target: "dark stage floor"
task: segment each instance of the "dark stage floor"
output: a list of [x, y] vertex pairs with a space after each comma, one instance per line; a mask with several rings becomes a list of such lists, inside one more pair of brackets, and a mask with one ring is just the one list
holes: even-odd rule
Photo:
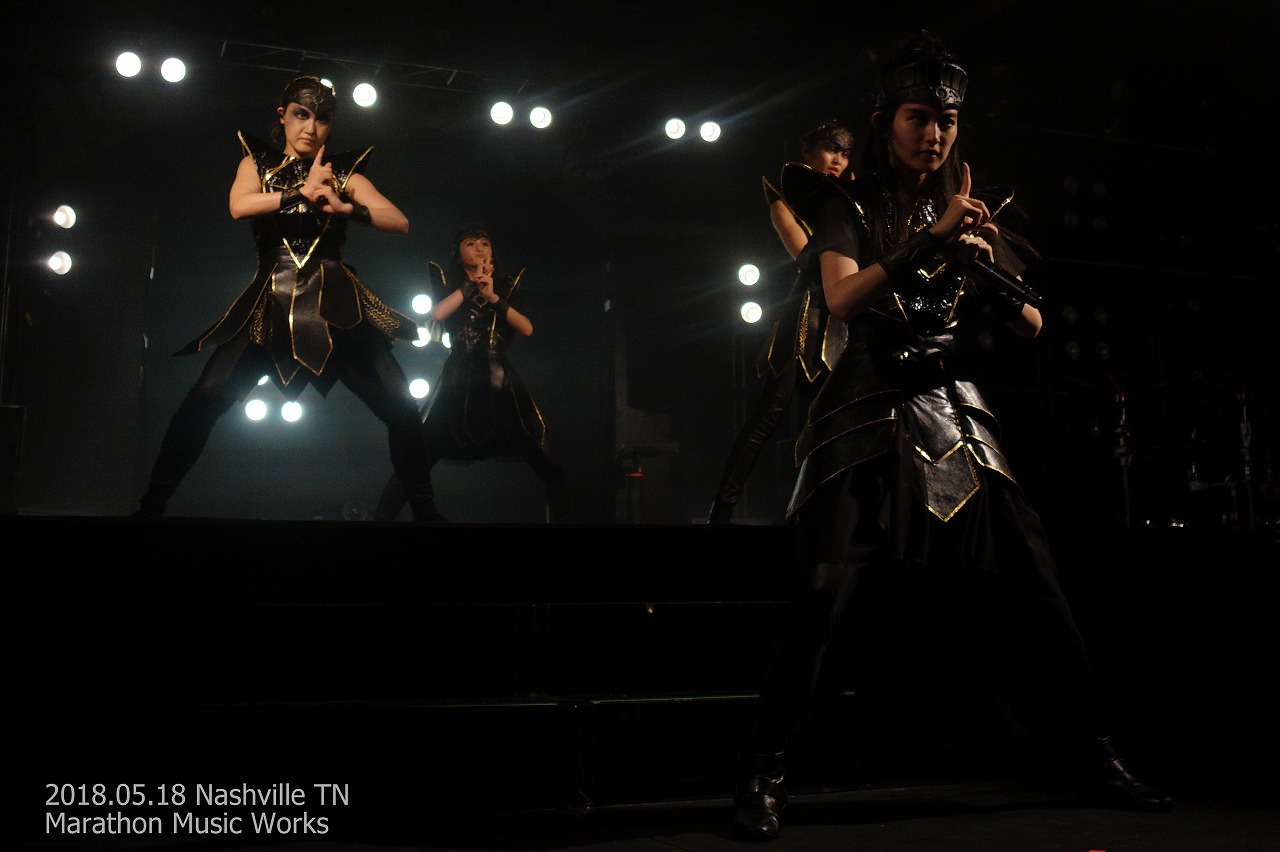
[[1224, 788], [1214, 792], [1202, 788], [1178, 790], [1178, 807], [1165, 814], [1132, 813], [1075, 806], [1055, 787], [993, 781], [869, 786], [857, 789], [806, 792], [795, 797], [787, 810], [782, 838], [765, 845], [734, 841], [726, 830], [730, 800], [718, 798], [624, 804], [588, 809], [546, 809], [456, 820], [422, 800], [411, 814], [388, 815], [386, 820], [355, 824], [330, 820], [331, 838], [249, 836], [239, 839], [145, 839], [97, 838], [80, 841], [34, 839], [26, 849], [146, 849], [393, 850], [686, 850], [694, 852], [735, 848], [855, 852], [1275, 852], [1280, 834], [1277, 784], [1230, 790], [1224, 778]]
[[[767, 640], [785, 598], [793, 541], [783, 527], [417, 526], [406, 524], [7, 516], [0, 527], [11, 546], [5, 603], [8, 722], [6, 826], [21, 846], [43, 849], [718, 849], [741, 846], [727, 834], [733, 767], [753, 703]], [[956, 596], [896, 598], [890, 585], [870, 593], [849, 645], [835, 645], [813, 709], [794, 742], [790, 774], [794, 797], [775, 849], [1056, 852], [1202, 852], [1280, 849], [1280, 747], [1276, 738], [1277, 541], [1272, 532], [1165, 530], [1128, 534], [1082, 531], [1057, 535], [1063, 579], [1098, 668], [1118, 746], [1139, 776], [1178, 799], [1170, 814], [1140, 814], [1081, 807], [1006, 716], [1035, 706], [1036, 686], [1019, 677], [1016, 657], [995, 668], [973, 665], [953, 615], [970, 611]], [[115, 813], [139, 833], [94, 834]]]
[[[1054, 788], [996, 782], [914, 784], [807, 793], [796, 797], [788, 808], [782, 838], [767, 844], [745, 844], [732, 840], [726, 830], [729, 799], [706, 799], [669, 803], [614, 806], [588, 813], [544, 812], [450, 826], [418, 848], [473, 850], [714, 850], [755, 847], [782, 850], [881, 852], [1236, 852], [1275, 852], [1280, 834], [1277, 786], [1216, 794], [1183, 792], [1176, 811], [1160, 814], [1142, 814], [1075, 807]], [[400, 836], [393, 845], [415, 846], [412, 837]]]

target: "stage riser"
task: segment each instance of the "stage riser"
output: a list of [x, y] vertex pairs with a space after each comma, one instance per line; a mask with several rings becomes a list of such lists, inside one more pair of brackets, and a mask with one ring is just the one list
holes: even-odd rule
[[[160, 522], [18, 517], [5, 520], [10, 541], [37, 543], [41, 554], [10, 571], [6, 621], [14, 653], [8, 675], [25, 737], [37, 745], [40, 777], [82, 778], [107, 770], [156, 778], [252, 776], [252, 780], [349, 780], [367, 795], [412, 809], [433, 795], [455, 810], [609, 803], [728, 793], [729, 775], [751, 717], [773, 625], [783, 612], [794, 542], [785, 528], [417, 528], [407, 524]], [[1053, 532], [1065, 587], [1093, 652], [1114, 728], [1127, 753], [1166, 778], [1192, 780], [1197, 773], [1260, 771], [1275, 761], [1276, 700], [1270, 688], [1277, 653], [1277, 546], [1272, 536], [1157, 530], [1134, 534]], [[899, 575], [860, 598], [830, 656], [812, 713], [795, 738], [792, 777], [799, 783], [866, 782], [886, 766], [939, 772], [1002, 760], [1009, 744], [982, 702], [994, 690], [1018, 703], [1036, 694], [1020, 676], [969, 658], [964, 599], [946, 592], [923, 596], [911, 575]]]

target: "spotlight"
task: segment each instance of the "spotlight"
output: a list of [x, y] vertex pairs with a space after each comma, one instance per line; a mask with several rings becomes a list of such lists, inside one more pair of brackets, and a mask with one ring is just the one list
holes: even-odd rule
[[754, 264], [745, 264], [738, 270], [738, 277], [742, 285], [751, 286], [757, 283], [760, 278], [760, 271]]
[[441, 344], [447, 349], [451, 349], [452, 344], [451, 341], [451, 336], [448, 332], [444, 332], [441, 336]]
[[72, 269], [72, 259], [68, 253], [64, 251], [57, 251], [47, 259], [47, 266], [55, 273], [59, 275], [65, 275]]
[[514, 111], [510, 104], [504, 101], [498, 101], [491, 107], [490, 114], [491, 119], [496, 123], [500, 125], [506, 125], [511, 121], [514, 115]]
[[179, 82], [185, 78], [186, 74], [186, 65], [179, 59], [170, 57], [161, 64], [161, 75], [167, 81], [173, 83]]
[[291, 423], [298, 421], [301, 417], [303, 412], [302, 407], [297, 401], [290, 401], [283, 404], [281, 411], [281, 415], [284, 420]]
[[116, 59], [116, 69], [121, 76], [130, 78], [135, 76], [140, 73], [142, 65], [140, 57], [135, 53], [126, 51], [120, 54]]
[[64, 229], [69, 229], [73, 227], [76, 221], [76, 215], [74, 209], [68, 205], [63, 204], [56, 208], [53, 215], [53, 221], [60, 227]]
[[416, 399], [423, 399], [430, 393], [430, 385], [428, 381], [424, 379], [415, 379], [409, 383], [409, 390], [412, 396]]
[[353, 100], [359, 107], [370, 107], [376, 102], [377, 96], [377, 92], [374, 86], [368, 83], [360, 83], [353, 89], [352, 94]]
[[412, 343], [413, 346], [420, 348], [427, 346], [430, 342], [430, 332], [428, 328], [424, 327], [418, 327], [418, 335]]
[[665, 132], [668, 137], [672, 139], [679, 139], [684, 135], [686, 128], [685, 122], [678, 118], [672, 118], [666, 122], [665, 128]]
[[755, 302], [747, 301], [741, 306], [740, 313], [742, 319], [749, 324], [753, 324], [759, 321], [763, 314], [761, 306]]
[[263, 400], [254, 398], [248, 401], [244, 406], [245, 416], [252, 421], [261, 421], [266, 415], [268, 411], [268, 407]]
[[536, 128], [543, 129], [549, 126], [552, 120], [552, 113], [545, 107], [539, 106], [533, 108], [529, 114], [529, 122]]
[[707, 121], [702, 124], [700, 128], [700, 134], [703, 139], [708, 142], [716, 141], [721, 136], [721, 129], [718, 123], [711, 121]]

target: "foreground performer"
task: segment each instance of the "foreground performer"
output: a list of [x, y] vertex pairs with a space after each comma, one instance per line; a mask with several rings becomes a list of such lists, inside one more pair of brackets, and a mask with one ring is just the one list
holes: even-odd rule
[[270, 133], [284, 151], [241, 133], [242, 158], [229, 193], [231, 217], [250, 220], [259, 263], [254, 278], [221, 318], [177, 354], [182, 355], [213, 350], [201, 375], [172, 417], [136, 516], [163, 516], [171, 496], [200, 456], [219, 417], [243, 399], [266, 373], [291, 401], [310, 384], [324, 396], [340, 379], [387, 426], [392, 464], [406, 486], [418, 520], [430, 481], [415, 402], [402, 369], [391, 352], [393, 339], [416, 340], [417, 323], [385, 305], [340, 257], [349, 222], [392, 234], [407, 234], [409, 221], [364, 175], [373, 148], [336, 155], [325, 154], [335, 115], [334, 91], [316, 77], [299, 76], [285, 86]]
[[1040, 312], [1025, 300], [1030, 292], [976, 278], [981, 264], [993, 260], [1015, 275], [1022, 267], [997, 231], [986, 203], [971, 194], [969, 170], [956, 149], [968, 76], [936, 39], [924, 33], [883, 69], [860, 173], [849, 193], [816, 193], [801, 203], [784, 173], [783, 192], [815, 228], [808, 250], [817, 254], [829, 310], [848, 322], [848, 346], [817, 395], [796, 447], [801, 466], [787, 516], [799, 527], [802, 585], [779, 628], [737, 784], [731, 828], [743, 840], [777, 838], [786, 799], [783, 762], [789, 738], [808, 707], [826, 649], [860, 581], [883, 571], [908, 572], [918, 582], [985, 577], [1022, 608], [1036, 634], [1018, 638], [1039, 648], [1040, 681], [1055, 688], [1064, 727], [1054, 732], [1069, 744], [1080, 800], [1096, 805], [1145, 810], [1167, 810], [1172, 800], [1134, 778], [1116, 754], [1101, 716], [1088, 654], [1060, 586], [1042, 522], [1023, 494], [998, 444], [998, 424], [974, 384], [954, 371], [958, 328], [986, 306], [1022, 337], [1035, 337], [1041, 326]]
[[[839, 356], [845, 334], [842, 322], [831, 317], [825, 306], [820, 276], [815, 268], [797, 266], [779, 317], [756, 362], [760, 386], [754, 408], [737, 435], [724, 468], [709, 517], [710, 524], [728, 523], [765, 442], [772, 435], [798, 392], [806, 407], [819, 383]], [[851, 179], [847, 172], [853, 139], [849, 130], [835, 122], [825, 122], [801, 136], [801, 162], [816, 173], [835, 179]], [[791, 260], [796, 261], [809, 239], [811, 227], [800, 219], [768, 180], [762, 180], [771, 222]]]
[[[433, 319], [441, 323], [450, 335], [451, 347], [422, 420], [429, 470], [441, 459], [476, 460], [507, 455], [523, 458], [543, 482], [548, 522], [559, 523], [568, 521], [568, 501], [563, 471], [551, 451], [545, 422], [526, 385], [506, 354], [515, 335], [531, 337], [534, 325], [523, 312], [519, 286], [524, 269], [508, 277], [496, 275], [493, 242], [488, 228], [478, 223], [461, 227], [455, 238], [449, 273], [432, 263]], [[375, 520], [394, 520], [407, 500], [397, 473], [386, 484], [375, 512]], [[429, 512], [437, 522], [445, 521], [431, 502]]]

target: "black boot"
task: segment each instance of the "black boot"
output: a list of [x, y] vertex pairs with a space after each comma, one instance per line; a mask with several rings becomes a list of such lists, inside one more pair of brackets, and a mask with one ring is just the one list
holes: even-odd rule
[[1084, 804], [1101, 807], [1128, 810], [1159, 812], [1171, 810], [1174, 804], [1172, 799], [1135, 778], [1129, 771], [1115, 751], [1110, 736], [1097, 738], [1088, 748], [1090, 756], [1077, 782], [1078, 799]]
[[729, 501], [718, 497], [713, 503], [709, 516], [709, 524], [729, 524], [736, 505], [736, 501]]
[[731, 822], [731, 830], [738, 839], [753, 841], [774, 840], [780, 835], [780, 815], [787, 802], [787, 797], [783, 784], [783, 752], [771, 754], [749, 754], [744, 759], [735, 796], [735, 809]]
[[139, 507], [131, 516], [137, 518], [158, 518], [164, 515], [170, 498], [176, 490], [177, 484], [162, 480], [152, 479], [146, 493], [140, 498]]
[[434, 492], [432, 484], [429, 480], [426, 484], [407, 491], [406, 500], [410, 508], [415, 523], [436, 524], [445, 524], [450, 522], [438, 511], [434, 502]]

